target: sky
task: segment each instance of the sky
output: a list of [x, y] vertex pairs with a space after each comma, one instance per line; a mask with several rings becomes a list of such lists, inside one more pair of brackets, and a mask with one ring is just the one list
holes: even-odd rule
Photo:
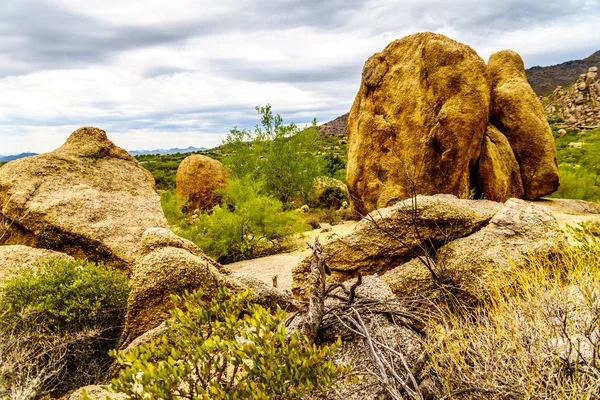
[[259, 122], [254, 106], [270, 104], [286, 121], [304, 125], [316, 118], [322, 124], [348, 111], [358, 90], [362, 68], [366, 59], [392, 41], [417, 32], [428, 31], [440, 33], [473, 47], [486, 62], [491, 53], [508, 48], [520, 53], [527, 67], [551, 65], [587, 56], [600, 49], [600, 0], [306, 0], [142, 0], [0, 0], [0, 154], [50, 151], [60, 146], [73, 130], [85, 125], [103, 128], [114, 143], [129, 150], [183, 147], [213, 147], [219, 145], [232, 127], [250, 128]]

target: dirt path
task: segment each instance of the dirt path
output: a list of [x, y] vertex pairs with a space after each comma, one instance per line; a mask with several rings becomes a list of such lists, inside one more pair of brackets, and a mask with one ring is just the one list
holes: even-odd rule
[[[325, 243], [338, 236], [343, 236], [351, 232], [356, 224], [356, 221], [346, 221], [344, 223], [332, 226], [325, 224], [323, 228], [313, 230], [305, 233], [303, 238], [297, 238], [295, 245], [295, 250], [291, 252], [278, 254], [229, 264], [225, 266], [235, 276], [251, 277], [272, 285], [273, 276], [277, 275], [278, 285], [279, 288], [290, 289], [292, 281], [292, 268], [311, 253], [306, 241], [312, 242], [318, 236], [321, 243]], [[331, 228], [329, 231], [322, 231]]]

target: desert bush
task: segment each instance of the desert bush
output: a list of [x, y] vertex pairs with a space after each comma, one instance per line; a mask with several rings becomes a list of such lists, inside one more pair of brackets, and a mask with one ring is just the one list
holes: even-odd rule
[[256, 127], [254, 131], [232, 129], [225, 140], [223, 148], [229, 154], [223, 161], [225, 166], [230, 169], [235, 177], [242, 178], [249, 178], [263, 182], [262, 193], [276, 198], [287, 208], [292, 208], [294, 202], [299, 202], [298, 206], [306, 203], [312, 194], [314, 178], [321, 175], [325, 165], [323, 158], [319, 155], [317, 138], [316, 120], [311, 127], [301, 130], [294, 124], [285, 125], [281, 116], [272, 114], [271, 105], [255, 108], [261, 116], [261, 125]]
[[113, 390], [127, 394], [131, 399], [171, 399], [176, 398], [199, 399], [282, 399], [300, 398], [305, 395], [332, 386], [340, 375], [344, 372], [344, 368], [335, 365], [329, 358], [340, 344], [319, 348], [311, 344], [297, 330], [287, 337], [282, 311], [278, 310], [274, 315], [262, 307], [251, 303], [249, 291], [231, 295], [223, 288], [218, 295], [208, 302], [203, 300], [202, 291], [179, 297], [172, 297], [177, 307], [171, 311], [171, 318], [167, 323], [167, 333], [161, 338], [140, 346], [127, 354], [120, 352], [116, 354], [117, 361], [122, 367], [118, 379], [113, 380], [111, 385]]
[[0, 331], [3, 341], [0, 345], [1, 364], [0, 369], [0, 394], [12, 399], [25, 399], [37, 397], [43, 394], [59, 395], [71, 389], [92, 383], [106, 371], [111, 360], [107, 353], [114, 345], [120, 333], [129, 289], [126, 274], [86, 261], [68, 261], [55, 259], [41, 263], [38, 271], [24, 270], [4, 281], [0, 287]]
[[564, 249], [557, 254], [532, 257], [526, 268], [516, 268], [504, 276], [490, 270], [487, 300], [479, 309], [447, 312], [445, 320], [430, 325], [427, 344], [429, 364], [424, 374], [437, 383], [439, 397], [461, 399], [596, 399], [600, 390], [600, 267], [600, 242], [588, 235], [583, 243], [576, 247]]
[[223, 204], [216, 206], [208, 212], [200, 213], [196, 222], [188, 228], [179, 229], [177, 233], [193, 241], [200, 246], [203, 250], [224, 262], [253, 257], [258, 249], [275, 246], [280, 244], [292, 235], [309, 229], [300, 216], [296, 211], [283, 211], [281, 202], [277, 200], [261, 194], [261, 183], [248, 178], [242, 179], [233, 178], [221, 193]]
[[177, 198], [175, 190], [168, 190], [160, 193], [161, 203], [162, 209], [165, 216], [170, 225], [177, 227], [184, 226], [188, 224], [188, 218], [186, 214], [182, 212], [182, 208]]

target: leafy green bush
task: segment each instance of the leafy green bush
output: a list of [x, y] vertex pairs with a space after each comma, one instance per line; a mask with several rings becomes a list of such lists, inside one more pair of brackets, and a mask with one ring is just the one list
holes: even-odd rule
[[49, 394], [59, 396], [75, 388], [93, 383], [107, 371], [111, 361], [107, 351], [113, 348], [120, 333], [129, 289], [126, 274], [85, 261], [66, 261], [57, 259], [41, 263], [38, 271], [22, 270], [17, 275], [2, 282], [0, 286], [0, 361], [0, 398], [12, 398], [27, 399]]
[[200, 246], [203, 250], [224, 262], [253, 257], [258, 249], [276, 245], [292, 235], [310, 229], [296, 211], [282, 211], [282, 204], [277, 200], [260, 194], [261, 188], [260, 182], [254, 181], [249, 178], [239, 179], [233, 178], [222, 192], [223, 205], [218, 205], [208, 212], [200, 213], [196, 222], [192, 225], [177, 230], [178, 234], [191, 240]]
[[226, 167], [230, 169], [235, 177], [242, 178], [249, 178], [263, 182], [263, 194], [269, 195], [276, 198], [283, 203], [284, 207], [290, 208], [294, 202], [306, 203], [312, 194], [314, 178], [323, 174], [325, 164], [323, 159], [320, 155], [317, 137], [316, 120], [312, 127], [301, 130], [294, 124], [284, 125], [280, 115], [273, 115], [270, 105], [255, 108], [261, 115], [261, 126], [257, 126], [254, 131], [232, 129], [224, 143], [224, 150], [229, 154], [223, 161]]
[[83, 260], [69, 261], [54, 259], [42, 263], [40, 271], [22, 270], [18, 276], [5, 280], [0, 290], [0, 299], [5, 311], [1, 316], [2, 320], [19, 319], [26, 314], [32, 323], [42, 324], [50, 331], [70, 331], [98, 327], [113, 327], [121, 325], [129, 290], [126, 274]]
[[118, 378], [112, 381], [112, 389], [126, 394], [132, 399], [172, 399], [176, 398], [199, 399], [250, 399], [261, 400], [298, 398], [331, 386], [347, 369], [334, 364], [329, 358], [339, 345], [318, 348], [296, 331], [287, 338], [281, 309], [274, 316], [261, 306], [251, 303], [249, 291], [230, 296], [225, 289], [221, 289], [218, 295], [209, 302], [202, 300], [202, 292], [196, 292], [184, 297], [172, 297], [179, 306], [170, 312], [172, 317], [167, 323], [167, 333], [161, 338], [140, 346], [127, 354], [120, 352], [116, 354], [117, 362], [123, 367]]

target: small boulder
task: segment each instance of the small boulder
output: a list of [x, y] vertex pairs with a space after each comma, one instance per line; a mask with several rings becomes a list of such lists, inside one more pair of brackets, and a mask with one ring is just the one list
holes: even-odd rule
[[76, 390], [68, 397], [68, 400], [83, 400], [84, 398], [83, 394], [84, 390], [89, 400], [124, 400], [128, 398], [128, 396], [124, 394], [120, 393], [115, 393], [109, 390], [108, 387], [96, 385], [89, 385]]
[[[419, 196], [409, 199], [387, 208], [376, 210], [357, 224], [353, 232], [345, 236], [334, 239], [324, 245], [324, 251], [331, 274], [328, 278], [329, 283], [338, 283], [359, 275], [380, 274], [408, 261], [416, 255], [423, 254], [423, 247], [436, 248], [453, 239], [469, 235], [486, 224], [503, 205], [490, 201], [463, 200], [451, 195], [436, 195], [434, 196]], [[292, 273], [293, 278], [292, 291], [297, 298], [306, 299], [308, 280], [312, 255], [306, 258], [293, 268]]]
[[500, 202], [504, 202], [510, 198], [521, 198], [524, 192], [519, 165], [507, 139], [497, 128], [490, 124], [487, 129], [485, 134], [478, 166], [478, 186], [484, 199]]
[[315, 193], [316, 201], [319, 207], [331, 209], [332, 208], [339, 209], [343, 203], [349, 201], [348, 187], [343, 182], [337, 179], [325, 176], [315, 178]]
[[96, 128], [86, 127], [75, 131], [60, 148], [52, 152], [13, 161], [0, 168], [0, 223], [8, 223], [9, 229], [0, 239], [0, 244], [21, 244], [63, 252], [75, 257], [99, 261], [127, 270], [133, 259], [143, 232], [150, 227], [167, 227], [167, 222], [163, 213], [152, 175], [124, 150], [109, 141], [104, 131]]
[[390, 43], [381, 53], [377, 53], [367, 60], [363, 68], [361, 84], [348, 118], [347, 181], [353, 210], [363, 215], [375, 209], [387, 207], [397, 201], [414, 196], [414, 183], [418, 194], [450, 193], [465, 198], [471, 191], [471, 171], [479, 157], [482, 139], [488, 123], [490, 103], [490, 85], [486, 65], [472, 48], [436, 33], [418, 33]]
[[184, 211], [191, 212], [198, 210], [203, 210], [210, 209], [220, 201], [220, 197], [217, 193], [218, 190], [224, 188], [227, 184], [227, 175], [224, 167], [220, 162], [204, 155], [195, 154], [187, 157], [182, 161], [177, 170], [176, 177], [176, 185], [177, 197], [180, 204], [184, 205]]
[[488, 64], [492, 82], [492, 101], [490, 122], [507, 138], [519, 164], [525, 199], [536, 199], [556, 191], [559, 183], [556, 155], [555, 143], [542, 106], [527, 80], [522, 59], [515, 51], [504, 50], [491, 55]]

